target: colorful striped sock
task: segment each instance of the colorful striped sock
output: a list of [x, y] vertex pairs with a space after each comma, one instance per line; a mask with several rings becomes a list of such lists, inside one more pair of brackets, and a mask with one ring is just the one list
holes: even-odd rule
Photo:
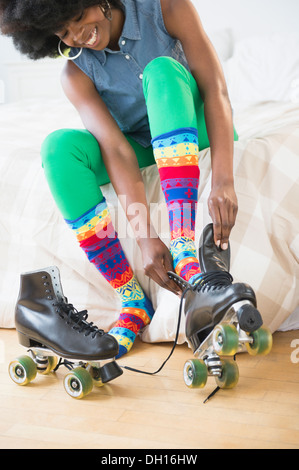
[[194, 242], [195, 238], [195, 225], [198, 194], [199, 178], [200, 174], [198, 164], [198, 136], [197, 129], [193, 128], [183, 128], [155, 137], [152, 142], [155, 157], [159, 171], [161, 182], [162, 190], [164, 194], [168, 210], [171, 236], [170, 249], [173, 259], [175, 272], [186, 280], [192, 283], [199, 277], [200, 267]]
[[99, 204], [75, 220], [66, 220], [67, 223], [75, 233], [78, 241], [88, 258], [115, 290], [121, 299], [122, 306], [119, 318], [117, 322], [109, 332], [116, 338], [119, 344], [119, 357], [130, 350], [137, 335], [141, 328], [149, 324], [154, 313], [152, 305], [142, 289], [131, 269], [122, 248], [119, 240], [112, 224], [109, 210], [104, 197]]

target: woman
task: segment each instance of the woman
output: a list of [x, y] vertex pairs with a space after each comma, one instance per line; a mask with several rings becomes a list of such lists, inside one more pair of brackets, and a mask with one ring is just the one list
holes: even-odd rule
[[[150, 301], [146, 296], [131, 269], [112, 225], [107, 205], [99, 186], [110, 181], [121, 200], [129, 222], [132, 218], [130, 207], [137, 203], [144, 207], [138, 228], [132, 227], [142, 254], [145, 273], [162, 287], [178, 294], [178, 288], [166, 273], [174, 269], [180, 276], [192, 283], [200, 279], [200, 268], [194, 243], [196, 208], [199, 180], [198, 151], [211, 146], [212, 184], [208, 205], [213, 222], [215, 243], [223, 249], [227, 248], [229, 236], [236, 219], [237, 203], [233, 179], [233, 143], [236, 136], [233, 128], [231, 108], [223, 73], [215, 52], [204, 31], [196, 11], [190, 0], [70, 0], [64, 2], [44, 0], [0, 0], [2, 32], [12, 36], [17, 47], [24, 53], [35, 59], [47, 56], [67, 55], [70, 50], [62, 76], [62, 84], [65, 93], [79, 113], [87, 130], [59, 130], [48, 136], [42, 147], [42, 159], [46, 177], [55, 200], [66, 222], [75, 233], [80, 244], [90, 260], [120, 296], [122, 306], [119, 319], [110, 332], [119, 342], [119, 357], [130, 349], [139, 330], [149, 323], [154, 312]], [[171, 235], [170, 249], [161, 241], [152, 226], [140, 169], [156, 162], [168, 210]]]

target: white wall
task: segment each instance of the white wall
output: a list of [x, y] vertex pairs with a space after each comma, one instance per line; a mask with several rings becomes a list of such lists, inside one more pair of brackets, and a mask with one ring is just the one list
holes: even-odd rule
[[60, 84], [60, 72], [63, 65], [63, 59], [56, 60], [50, 59], [45, 59], [37, 61], [33, 61], [22, 55], [16, 50], [10, 38], [2, 36], [0, 36], [0, 103], [4, 101], [9, 102], [33, 98], [45, 98], [43, 97], [53, 98], [62, 96], [62, 92]]
[[[298, 22], [299, 16], [299, 0], [192, 0], [198, 11], [207, 33], [226, 28], [232, 28], [237, 39], [246, 36], [279, 32], [299, 32]], [[52, 98], [62, 96], [59, 80], [60, 71], [63, 64], [63, 59], [55, 60], [31, 61], [20, 55], [15, 49], [10, 39], [0, 35], [0, 102], [3, 101], [2, 86], [4, 81], [5, 101], [15, 101], [30, 98], [42, 97]]]
[[298, 20], [299, 18], [299, 0], [192, 0], [198, 11], [206, 31], [209, 32], [223, 28], [228, 27], [233, 29], [236, 39], [241, 37], [279, 32], [299, 32]]

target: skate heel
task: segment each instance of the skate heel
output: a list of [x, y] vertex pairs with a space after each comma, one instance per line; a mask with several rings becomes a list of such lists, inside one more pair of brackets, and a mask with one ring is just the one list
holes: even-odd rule
[[27, 348], [39, 347], [42, 348], [43, 346], [42, 344], [32, 339], [28, 336], [18, 331], [17, 330], [19, 344]]
[[244, 331], [250, 333], [255, 331], [263, 325], [263, 321], [261, 316], [258, 310], [250, 303], [246, 303], [240, 307], [237, 311], [237, 316], [240, 328]]

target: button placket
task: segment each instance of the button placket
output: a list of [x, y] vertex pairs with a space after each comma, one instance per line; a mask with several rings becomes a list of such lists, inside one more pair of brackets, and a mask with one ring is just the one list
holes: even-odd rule
[[[135, 60], [129, 53], [125, 51], [121, 51], [123, 54], [126, 61], [130, 62], [135, 75], [139, 80], [142, 80], [143, 78], [143, 74], [141, 70], [142, 70], [138, 63]], [[122, 44], [126, 42], [124, 39], [121, 43]]]

